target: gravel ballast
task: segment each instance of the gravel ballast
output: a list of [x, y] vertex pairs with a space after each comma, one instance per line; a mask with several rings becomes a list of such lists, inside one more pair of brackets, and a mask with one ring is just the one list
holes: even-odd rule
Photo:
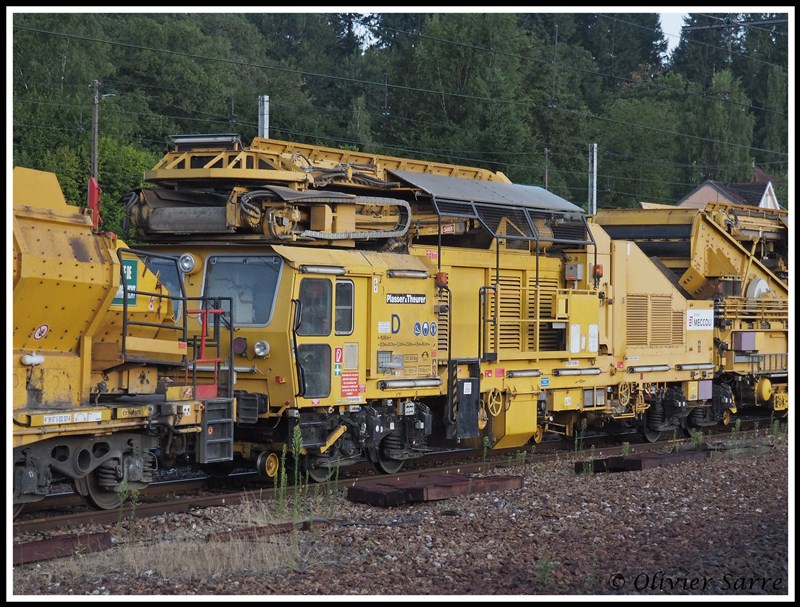
[[[254, 599], [259, 595], [388, 595], [419, 600], [427, 596], [615, 595], [629, 597], [648, 595], [759, 595], [794, 596], [794, 582], [789, 570], [789, 448], [784, 437], [767, 437], [760, 447], [717, 452], [708, 461], [692, 461], [634, 472], [575, 474], [575, 462], [584, 458], [568, 452], [554, 461], [533, 464], [516, 457], [496, 474], [524, 476], [523, 488], [386, 508], [347, 501], [345, 489], [334, 495], [314, 496], [305, 492], [294, 506], [295, 489], [287, 488], [284, 501], [258, 502], [139, 520], [129, 518], [106, 528], [113, 534], [116, 546], [108, 551], [13, 567], [13, 598], [43, 595], [85, 596], [90, 595], [230, 595]], [[274, 523], [327, 517], [342, 523], [321, 528], [244, 541], [205, 541], [210, 534]], [[15, 542], [33, 540], [16, 536]]]

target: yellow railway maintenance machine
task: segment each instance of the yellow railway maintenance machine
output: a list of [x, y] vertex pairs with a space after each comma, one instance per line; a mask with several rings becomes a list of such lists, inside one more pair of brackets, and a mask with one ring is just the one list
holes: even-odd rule
[[730, 422], [730, 414], [740, 410], [776, 412], [784, 416], [788, 410], [788, 271], [788, 211], [711, 202], [702, 209], [658, 208], [635, 211], [600, 211], [594, 219], [610, 234], [634, 240], [689, 298], [696, 301], [714, 301], [714, 367], [720, 390], [730, 392], [735, 404], [725, 412], [723, 423]]
[[[231, 349], [224, 343], [231, 340], [222, 313], [215, 313], [207, 300], [185, 298], [179, 289], [169, 294], [150, 268], [151, 257], [139, 255], [112, 234], [94, 232], [91, 216], [67, 204], [54, 174], [22, 168], [14, 168], [12, 413], [14, 510], [16, 516], [27, 503], [44, 499], [53, 481], [68, 481], [93, 506], [106, 509], [118, 507], [125, 492], [141, 489], [151, 482], [160, 461], [169, 465], [178, 457], [190, 454], [201, 462], [227, 461], [232, 458], [234, 406], [231, 387], [220, 372]], [[203, 338], [189, 337], [185, 323], [175, 323], [176, 312], [204, 319], [196, 325]], [[205, 359], [212, 372], [199, 380], [194, 367]]]
[[[245, 148], [237, 138], [176, 137], [164, 158], [144, 176], [154, 187], [131, 192], [124, 198], [130, 220], [149, 250], [180, 260], [180, 274], [160, 274], [167, 285], [184, 283], [189, 296], [230, 297], [235, 328], [233, 377], [237, 405], [235, 458], [253, 463], [267, 476], [276, 474], [281, 450], [300, 437], [303, 468], [316, 480], [326, 479], [336, 467], [367, 458], [386, 473], [399, 470], [404, 461], [445, 445], [518, 448], [550, 431], [571, 436], [589, 424], [611, 430], [637, 429], [653, 441], [659, 434], [720, 418], [735, 407], [730, 393], [715, 388], [715, 302], [689, 294], [631, 239], [612, 238], [600, 224], [588, 220], [579, 207], [543, 189], [511, 183], [504, 175], [480, 169], [260, 139]], [[215, 466], [223, 474], [231, 466]]]

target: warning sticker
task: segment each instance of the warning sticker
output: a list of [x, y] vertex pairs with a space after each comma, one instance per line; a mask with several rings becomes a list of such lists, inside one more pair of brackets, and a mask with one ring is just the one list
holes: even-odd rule
[[346, 397], [359, 396], [359, 372], [343, 372], [341, 378], [341, 396]]

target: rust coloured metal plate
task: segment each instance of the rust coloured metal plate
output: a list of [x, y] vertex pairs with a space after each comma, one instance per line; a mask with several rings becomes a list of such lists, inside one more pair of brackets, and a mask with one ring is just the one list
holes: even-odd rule
[[13, 545], [13, 563], [17, 565], [63, 557], [82, 553], [95, 552], [111, 548], [112, 544], [111, 534], [106, 532], [78, 536], [74, 535], [64, 536], [59, 536], [49, 539]]
[[394, 506], [406, 503], [439, 500], [466, 495], [522, 488], [524, 478], [517, 476], [471, 477], [455, 474], [442, 475], [426, 474], [410, 478], [406, 477], [354, 485], [348, 488], [347, 499], [354, 502], [362, 502], [377, 506]]
[[705, 451], [688, 450], [672, 453], [644, 453], [639, 455], [619, 456], [576, 462], [574, 468], [576, 473], [635, 471], [675, 464], [687, 461], [703, 461], [709, 459], [713, 452]]

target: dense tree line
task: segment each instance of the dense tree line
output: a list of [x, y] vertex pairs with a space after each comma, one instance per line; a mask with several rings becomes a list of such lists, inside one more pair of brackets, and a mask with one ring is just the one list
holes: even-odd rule
[[160, 158], [169, 135], [191, 133], [239, 133], [245, 142], [257, 135], [259, 95], [270, 95], [270, 136], [279, 139], [483, 167], [504, 173], [515, 182], [539, 185], [581, 205], [587, 200], [589, 143], [598, 143], [598, 205], [602, 208], [638, 206], [639, 200], [673, 204], [705, 179], [749, 182], [754, 164], [776, 178], [779, 201], [788, 208], [788, 27], [786, 14], [690, 14], [676, 51], [669, 57], [657, 14], [528, 13], [226, 14], [17, 13], [13, 15], [13, 163], [55, 171], [70, 202], [84, 205], [91, 157], [92, 81], [100, 81], [99, 176], [103, 192], [105, 227], [120, 231], [119, 195], [141, 184], [142, 175]]

